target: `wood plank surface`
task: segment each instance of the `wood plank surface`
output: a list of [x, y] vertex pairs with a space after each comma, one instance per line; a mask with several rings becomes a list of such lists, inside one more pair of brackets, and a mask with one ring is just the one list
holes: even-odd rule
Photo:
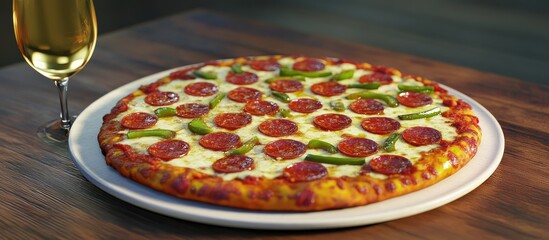
[[[343, 5], [333, 1], [303, 0], [233, 0], [229, 1], [207, 0], [167, 0], [159, 1], [139, 0], [95, 0], [100, 35], [131, 25], [199, 7], [212, 9], [239, 16], [244, 16], [250, 21], [259, 21], [310, 34], [334, 38], [428, 58], [539, 83], [549, 84], [549, 80], [543, 70], [549, 66], [549, 50], [546, 46], [549, 41], [549, 13], [549, 1], [539, 0], [523, 0], [519, 1], [499, 0], [419, 0], [411, 4], [406, 0], [346, 0]], [[14, 41], [11, 14], [11, 1], [0, 1], [0, 66], [23, 61]]]
[[330, 37], [424, 57], [518, 78], [539, 83], [549, 84], [546, 74], [541, 70], [549, 66], [549, 50], [546, 46], [549, 41], [549, 32], [545, 30], [549, 24], [549, 2], [537, 0], [510, 1], [432, 0], [418, 0], [412, 4], [403, 0], [346, 0], [344, 4], [336, 4], [332, 1], [304, 0], [273, 0], [269, 1], [239, 0], [227, 1], [205, 0], [197, 4], [221, 11], [280, 26], [301, 32]]
[[69, 90], [69, 106], [74, 113], [81, 112], [96, 99], [118, 87], [138, 78], [170, 68], [208, 60], [240, 56], [274, 54], [295, 54], [340, 57], [394, 67], [404, 72], [427, 77], [459, 90], [479, 102], [495, 116], [503, 128], [506, 146], [503, 159], [497, 170], [484, 184], [465, 196], [451, 203], [418, 215], [373, 225], [340, 229], [305, 231], [263, 231], [222, 227], [190, 222], [160, 215], [129, 204], [103, 192], [85, 179], [71, 161], [67, 147], [56, 147], [42, 143], [33, 135], [38, 125], [58, 116], [58, 104], [54, 85], [23, 63], [0, 68], [0, 94], [4, 97], [0, 104], [0, 239], [243, 239], [362, 239], [367, 238], [381, 239], [541, 239], [549, 237], [549, 183], [548, 179], [549, 129], [548, 86], [535, 84], [476, 70], [334, 39], [304, 34], [206, 10], [198, 10], [173, 16], [111, 33], [100, 38], [92, 60], [84, 70], [71, 80]]

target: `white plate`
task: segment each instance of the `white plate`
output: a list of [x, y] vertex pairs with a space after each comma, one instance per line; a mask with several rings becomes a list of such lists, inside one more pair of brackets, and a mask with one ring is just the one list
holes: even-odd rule
[[116, 102], [142, 85], [152, 82], [166, 75], [173, 70], [169, 70], [148, 76], [125, 85], [105, 95], [93, 103], [82, 112], [72, 126], [69, 141], [70, 153], [75, 164], [88, 180], [103, 190], [120, 199], [140, 207], [162, 214], [181, 219], [203, 223], [240, 228], [288, 230], [319, 229], [357, 226], [376, 223], [405, 217], [431, 210], [454, 200], [470, 192], [486, 180], [496, 169], [502, 158], [504, 147], [504, 137], [500, 125], [492, 115], [482, 106], [474, 100], [459, 92], [443, 85], [449, 92], [471, 104], [480, 121], [483, 134], [482, 142], [475, 157], [462, 169], [455, 174], [440, 182], [430, 187], [402, 196], [365, 206], [345, 209], [304, 213], [251, 211], [217, 206], [179, 199], [156, 191], [125, 178], [106, 164], [97, 142], [97, 135], [102, 123], [102, 117], [109, 112]]

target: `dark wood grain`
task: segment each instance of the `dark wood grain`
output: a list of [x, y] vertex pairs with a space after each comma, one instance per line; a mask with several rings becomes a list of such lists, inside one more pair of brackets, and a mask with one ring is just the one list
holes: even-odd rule
[[501, 74], [539, 83], [549, 83], [544, 72], [539, 70], [549, 66], [549, 48], [545, 47], [549, 38], [549, 31], [545, 31], [549, 22], [549, 2], [534, 0], [513, 1], [437, 0], [427, 0], [415, 1], [413, 5], [406, 1], [398, 0], [379, 1], [373, 0], [346, 0], [344, 4], [336, 4], [332, 1], [302, 0], [266, 0], [258, 2], [253, 0], [238, 0], [228, 1], [202, 0], [197, 4], [233, 14], [307, 33], [329, 37], [336, 36], [340, 39], [452, 63]]
[[[95, 0], [99, 33], [104, 34], [123, 27], [199, 7], [213, 9], [239, 16], [244, 16], [251, 21], [259, 21], [310, 34], [331, 37], [390, 50], [424, 57], [512, 77], [517, 77], [527, 81], [548, 84], [549, 82], [543, 69], [549, 66], [549, 50], [546, 46], [549, 41], [549, 13], [549, 1], [535, 0], [508, 1], [504, 0], [420, 0], [411, 4], [406, 0], [346, 0], [344, 5], [331, 1], [303, 0], [233, 0], [229, 1], [207, 0], [165, 0], [161, 1], [137, 0]], [[0, 1], [0, 66], [22, 61], [16, 46], [12, 27], [11, 12], [11, 1]]]
[[239, 239], [243, 238], [266, 239], [362, 239], [369, 237], [376, 239], [402, 239], [409, 238], [432, 239], [502, 239], [540, 239], [549, 237], [549, 187], [547, 162], [549, 154], [549, 129], [548, 86], [531, 84], [518, 80], [457, 66], [342, 41], [303, 34], [203, 10], [178, 15], [115, 32], [101, 37], [92, 60], [84, 70], [70, 81], [69, 94], [71, 111], [80, 112], [96, 99], [119, 86], [146, 75], [174, 67], [213, 59], [252, 55], [275, 54], [296, 54], [341, 57], [394, 67], [406, 72], [427, 77], [459, 90], [478, 101], [494, 115], [502, 126], [506, 139], [505, 153], [501, 165], [487, 181], [469, 194], [453, 202], [428, 212], [405, 218], [367, 226], [341, 229], [306, 231], [264, 231], [219, 227], [180, 220], [153, 213], [122, 201], [100, 190], [82, 176], [71, 161], [66, 147], [55, 147], [41, 143], [33, 134], [37, 126], [46, 120], [56, 118], [58, 109], [57, 96], [52, 83], [40, 76], [25, 64], [18, 64], [0, 69], [0, 94], [4, 96], [0, 104], [0, 210], [0, 238], [11, 239], [79, 239], [88, 238], [111, 239], [127, 238], [132, 239]]

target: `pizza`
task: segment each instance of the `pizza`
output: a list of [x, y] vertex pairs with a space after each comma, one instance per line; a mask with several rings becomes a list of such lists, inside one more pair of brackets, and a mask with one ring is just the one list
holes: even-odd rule
[[270, 211], [314, 211], [361, 206], [410, 193], [430, 186], [455, 173], [474, 157], [481, 140], [481, 132], [478, 120], [469, 104], [451, 94], [437, 83], [425, 78], [403, 73], [393, 68], [334, 58], [317, 58], [301, 56], [257, 56], [211, 61], [178, 68], [149, 84], [143, 85], [117, 102], [110, 112], [104, 116], [98, 139], [107, 164], [124, 176], [153, 189], [184, 199], [237, 208]]

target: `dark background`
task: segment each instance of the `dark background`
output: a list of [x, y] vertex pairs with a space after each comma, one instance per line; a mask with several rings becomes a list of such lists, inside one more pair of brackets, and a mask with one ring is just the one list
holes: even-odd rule
[[[523, 80], [545, 84], [549, 82], [549, 1], [541, 0], [389, 0], [382, 1], [366, 0], [329, 1], [325, 0], [241, 0], [225, 1], [165, 0], [157, 1], [135, 0], [95, 0], [100, 35], [134, 24], [196, 8], [207, 8], [244, 18], [280, 26], [298, 31], [320, 36], [330, 37], [424, 57], [517, 78]], [[0, 66], [16, 63], [23, 61], [19, 53], [14, 39], [11, 15], [11, 0], [2, 0], [0, 4]], [[355, 59], [363, 61], [368, 59]]]

